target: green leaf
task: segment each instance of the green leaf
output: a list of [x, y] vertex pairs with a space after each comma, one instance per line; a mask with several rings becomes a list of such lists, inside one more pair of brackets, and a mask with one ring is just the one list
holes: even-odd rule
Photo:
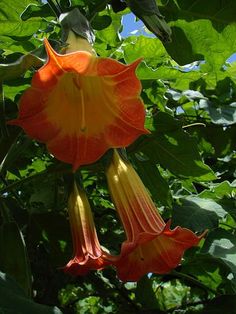
[[217, 124], [230, 125], [236, 123], [236, 102], [229, 104], [223, 104], [219, 106], [214, 105], [216, 104], [210, 103], [208, 105], [209, 114], [213, 122]]
[[212, 184], [209, 186], [209, 190], [205, 190], [199, 194], [199, 197], [204, 198], [208, 198], [218, 201], [216, 200], [221, 200], [224, 196], [229, 197], [233, 196], [236, 192], [236, 186], [231, 184], [228, 181], [224, 181], [216, 184]]
[[45, 22], [40, 18], [31, 18], [25, 21], [21, 20], [21, 15], [25, 9], [28, 4], [33, 3], [38, 3], [34, 0], [1, 0], [0, 21], [0, 35], [8, 36], [13, 37], [17, 36], [20, 37], [31, 36], [39, 30], [44, 28]]
[[7, 274], [0, 272], [0, 313], [29, 314], [63, 314], [57, 307], [51, 307], [35, 303], [30, 299], [27, 298], [24, 292], [12, 278]]
[[233, 102], [229, 104], [219, 104], [215, 102], [208, 101], [204, 101], [204, 106], [202, 101], [201, 105], [202, 104], [201, 108], [203, 108], [208, 111], [213, 123], [217, 124], [226, 125], [231, 125], [236, 123], [236, 102]]
[[112, 22], [112, 20], [110, 16], [106, 15], [97, 15], [92, 21], [91, 23], [92, 27], [96, 30], [101, 30], [106, 28], [109, 27], [109, 26]]
[[0, 81], [14, 79], [21, 76], [23, 74], [30, 68], [33, 67], [39, 67], [43, 65], [42, 60], [35, 56], [36, 55], [29, 54], [25, 54], [27, 55], [22, 56], [19, 60], [13, 63], [9, 64], [0, 64]]
[[214, 290], [218, 289], [224, 293], [228, 291], [232, 292], [232, 289], [230, 279], [227, 278], [231, 271], [229, 267], [223, 262], [218, 258], [216, 258], [209, 254], [195, 254], [193, 258], [189, 260], [181, 266], [181, 272], [186, 273], [190, 275], [194, 275], [197, 279], [208, 287]]
[[180, 225], [184, 227], [188, 228], [194, 231], [203, 231], [206, 229], [212, 229], [218, 227], [218, 219], [223, 218], [226, 214], [223, 208], [218, 204], [212, 200], [208, 199], [202, 199], [198, 197], [192, 196], [187, 197], [179, 200], [180, 204], [174, 207], [173, 214], [173, 222], [174, 226]]
[[236, 240], [235, 235], [223, 229], [217, 229], [212, 231], [211, 231], [207, 237], [203, 246], [201, 250], [201, 253], [208, 253], [212, 255], [214, 257], [219, 258], [223, 261], [229, 266], [231, 270], [234, 275], [234, 281], [236, 285]]
[[230, 154], [230, 153], [234, 148], [234, 140], [236, 137], [236, 128], [234, 127], [229, 127], [226, 129], [217, 126], [213, 124], [208, 124], [206, 128], [199, 128], [199, 129], [194, 132], [196, 133], [198, 137], [198, 141], [201, 141], [201, 138], [205, 139], [208, 142], [213, 146], [214, 150], [213, 156], [216, 157], [223, 157]]
[[211, 169], [206, 165], [202, 161], [198, 151], [197, 145], [194, 139], [180, 128], [179, 123], [169, 115], [165, 113], [159, 112], [154, 121], [152, 122], [151, 129], [155, 129], [155, 131], [150, 138], [145, 140], [145, 142], [140, 149], [153, 163], [160, 163], [162, 167], [166, 168], [175, 174], [193, 178], [197, 181], [204, 181], [213, 180], [216, 178]]
[[205, 190], [199, 194], [199, 197], [203, 198], [207, 198], [211, 199], [215, 201], [227, 212], [232, 216], [236, 222], [235, 199], [236, 188], [235, 184], [231, 184], [227, 181], [225, 181], [218, 184], [211, 184], [209, 188], [209, 190]]
[[172, 41], [170, 44], [166, 44], [166, 47], [171, 56], [180, 64], [187, 64], [197, 60], [202, 60], [204, 59], [215, 68], [221, 69], [220, 68], [228, 57], [235, 52], [236, 41], [229, 39], [235, 37], [236, 31], [236, 19], [233, 13], [236, 9], [236, 4], [234, 0], [223, 1], [215, 0], [207, 3], [203, 0], [192, 0], [186, 1], [176, 0], [169, 3], [165, 6], [160, 7], [162, 12], [170, 23], [173, 35], [172, 36]]
[[140, 162], [138, 157], [135, 161], [135, 165], [137, 166], [137, 170], [143, 182], [150, 192], [154, 200], [168, 206], [169, 207], [171, 207], [172, 203], [172, 198], [170, 190], [168, 185], [166, 181], [161, 175], [158, 169], [155, 164], [149, 161], [143, 161], [142, 159]]
[[30, 225], [29, 225], [33, 242], [36, 243], [42, 242], [47, 243], [48, 250], [50, 251], [50, 261], [54, 267], [63, 267], [68, 261], [71, 256], [72, 252], [71, 241], [71, 237], [70, 230], [68, 222], [63, 215], [57, 213], [51, 212], [31, 214], [31, 221]]
[[6, 170], [10, 168], [13, 164], [19, 157], [29, 146], [32, 142], [33, 141], [29, 138], [25, 136], [20, 136], [22, 137], [18, 137], [18, 140], [12, 143], [11, 147], [10, 147], [0, 165], [0, 173], [2, 173]]
[[113, 12], [109, 12], [109, 15], [112, 19], [112, 24], [110, 25], [106, 28], [102, 30], [96, 31], [96, 41], [99, 40], [107, 44], [112, 47], [116, 47], [118, 42], [120, 42], [120, 39], [118, 34], [120, 29], [121, 29], [121, 15], [112, 13]]
[[145, 63], [146, 63], [150, 66], [155, 66], [155, 67], [159, 64], [161, 64], [170, 59], [170, 58], [161, 42], [159, 41], [155, 38], [148, 38], [144, 36], [130, 36], [125, 40], [123, 44], [124, 56], [126, 63], [130, 63], [137, 59], [141, 57], [144, 58]]
[[135, 293], [136, 295], [137, 301], [141, 303], [144, 308], [148, 310], [157, 309], [159, 308], [157, 299], [155, 294], [153, 290], [152, 284], [152, 280], [146, 276], [144, 276], [138, 281], [137, 286]]
[[16, 223], [17, 222], [5, 222], [1, 225], [0, 230], [0, 269], [9, 274], [15, 279], [24, 290], [27, 295], [30, 296], [32, 291], [31, 282], [32, 281], [30, 267], [25, 242], [22, 233]]
[[25, 21], [33, 17], [38, 17], [45, 18], [50, 17], [50, 18], [54, 17], [54, 14], [50, 7], [48, 3], [46, 3], [42, 5], [33, 4], [29, 4], [23, 12], [22, 11], [21, 18], [24, 22]]

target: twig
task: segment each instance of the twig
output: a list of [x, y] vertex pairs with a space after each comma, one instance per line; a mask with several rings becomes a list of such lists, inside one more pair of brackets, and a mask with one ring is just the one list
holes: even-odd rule
[[206, 124], [198, 122], [194, 123], [182, 126], [182, 130], [183, 129], [195, 126], [202, 126], [206, 127]]

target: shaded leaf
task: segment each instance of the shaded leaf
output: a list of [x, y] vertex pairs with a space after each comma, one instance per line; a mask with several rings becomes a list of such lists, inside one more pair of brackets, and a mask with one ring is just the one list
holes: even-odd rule
[[180, 225], [195, 231], [203, 231], [206, 229], [212, 229], [218, 227], [218, 220], [226, 215], [226, 213], [222, 207], [218, 204], [212, 200], [208, 199], [203, 199], [194, 196], [190, 196], [183, 199], [179, 199], [180, 205], [176, 205], [173, 211], [173, 222], [174, 226]]
[[15, 138], [15, 140], [9, 148], [0, 165], [0, 173], [3, 173], [5, 170], [10, 168], [13, 164], [25, 150], [27, 148], [28, 148], [32, 141], [31, 139], [25, 136], [20, 136], [17, 138]]
[[24, 22], [25, 21], [33, 17], [39, 17], [43, 18], [52, 17], [54, 16], [54, 13], [52, 12], [50, 7], [48, 3], [46, 3], [42, 5], [33, 4], [29, 4], [23, 12], [22, 11], [21, 18]]
[[43, 65], [42, 60], [37, 57], [36, 56], [31, 54], [27, 54], [27, 55], [22, 56], [19, 60], [13, 63], [9, 64], [0, 64], [0, 81], [14, 79], [21, 76], [23, 74], [30, 68], [33, 67], [39, 67]]
[[168, 114], [160, 112], [153, 121], [151, 129], [155, 129], [155, 130], [151, 137], [145, 141], [140, 149], [152, 162], [161, 164], [165, 168], [178, 175], [187, 176], [191, 177], [195, 180], [203, 181], [214, 180], [215, 176], [210, 168], [202, 162], [195, 140], [187, 133], [181, 129], [178, 122]]
[[31, 290], [31, 272], [28, 257], [27, 251], [23, 235], [16, 223], [17, 222], [4, 222], [0, 228], [0, 269], [5, 272], [11, 275], [25, 291], [26, 295], [31, 296], [32, 291]]
[[20, 16], [25, 9], [28, 4], [33, 3], [38, 3], [34, 0], [1, 0], [0, 20], [0, 35], [11, 36], [20, 36], [24, 37], [27, 36], [31, 36], [35, 33], [40, 29], [41, 29], [45, 26], [45, 22], [40, 18], [31, 18], [23, 22]]
[[154, 200], [159, 201], [163, 204], [168, 206], [171, 207], [172, 202], [172, 198], [170, 190], [168, 185], [166, 181], [161, 175], [156, 165], [149, 161], [140, 161], [136, 159], [135, 163], [137, 167], [137, 170], [143, 182], [150, 192]]
[[148, 310], [157, 309], [159, 308], [157, 299], [152, 286], [152, 280], [146, 276], [145, 276], [140, 279], [137, 284], [137, 288], [135, 292], [137, 300], [137, 301], [141, 303], [144, 308], [144, 309]]
[[12, 278], [8, 275], [4, 273], [0, 272], [0, 310], [2, 313], [29, 314], [63, 314], [57, 307], [51, 307], [35, 303], [30, 299], [27, 298], [24, 292]]
[[185, 1], [177, 0], [168, 3], [168, 5], [161, 7], [161, 11], [165, 15], [166, 19], [170, 23], [173, 35], [171, 44], [166, 44], [167, 50], [173, 58], [180, 64], [187, 64], [197, 60], [202, 60], [204, 59], [215, 68], [220, 68], [231, 54], [235, 52], [236, 41], [229, 39], [234, 38], [236, 30], [235, 16], [232, 12], [236, 10], [236, 5], [234, 0], [223, 1], [215, 0], [207, 3], [203, 0], [195, 1], [196, 0]]
[[233, 289], [231, 285], [230, 279], [227, 278], [231, 271], [229, 267], [221, 260], [218, 258], [216, 258], [209, 254], [196, 254], [193, 258], [189, 260], [181, 266], [181, 272], [186, 273], [190, 275], [194, 274], [194, 276], [208, 287], [215, 290], [218, 289], [225, 293], [229, 289], [231, 293]]
[[107, 28], [112, 22], [112, 20], [110, 16], [106, 15], [98, 15], [92, 20], [91, 25], [95, 30], [101, 30]]
[[219, 258], [223, 261], [229, 266], [231, 270], [234, 275], [234, 281], [236, 284], [236, 240], [235, 235], [223, 229], [217, 229], [210, 232], [201, 250], [201, 253], [208, 253], [217, 258]]

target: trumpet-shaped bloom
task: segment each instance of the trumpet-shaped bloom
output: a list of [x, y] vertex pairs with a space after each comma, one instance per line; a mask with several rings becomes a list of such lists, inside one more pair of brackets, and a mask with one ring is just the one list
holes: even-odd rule
[[138, 281], [140, 277], [149, 272], [161, 274], [169, 272], [179, 264], [185, 250], [198, 244], [203, 235], [199, 237], [189, 230], [185, 228], [177, 227], [171, 231], [170, 227], [170, 223], [165, 224], [157, 210], [146, 189], [138, 175], [133, 168], [131, 164], [123, 160], [115, 149], [113, 158], [106, 172], [110, 192], [114, 203], [124, 227], [127, 239], [122, 245], [120, 255], [115, 264], [117, 268], [119, 278], [124, 281]]
[[31, 85], [25, 92], [20, 100], [18, 118], [8, 123], [21, 126], [29, 136], [46, 144], [49, 151], [58, 159], [71, 164], [75, 170], [81, 165], [95, 162], [110, 148], [124, 147], [129, 145], [140, 135], [149, 132], [144, 127], [145, 112], [143, 103], [140, 97], [141, 85], [134, 72], [140, 61], [140, 59], [129, 65], [125, 65], [112, 59], [96, 57], [88, 47], [88, 42], [85, 50], [73, 52], [76, 45], [71, 44], [71, 49], [67, 48], [64, 55], [56, 53], [45, 38], [45, 45], [48, 57], [47, 63], [34, 74]]
[[73, 243], [74, 253], [73, 257], [64, 268], [65, 272], [67, 272], [73, 275], [84, 275], [90, 270], [98, 270], [103, 268], [109, 264], [108, 257], [109, 257], [107, 253], [103, 251], [99, 243], [96, 231], [90, 206], [85, 192], [74, 184], [74, 189], [69, 198], [68, 205], [69, 217], [71, 229]]

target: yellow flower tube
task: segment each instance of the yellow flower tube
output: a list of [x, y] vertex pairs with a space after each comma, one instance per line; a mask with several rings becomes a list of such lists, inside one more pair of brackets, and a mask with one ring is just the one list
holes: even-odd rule
[[93, 270], [97, 270], [102, 269], [106, 266], [110, 264], [109, 259], [109, 254], [104, 251], [101, 247], [98, 239], [95, 227], [91, 209], [85, 191], [83, 190], [74, 183], [73, 191], [70, 195], [68, 203], [69, 220], [70, 222], [73, 245], [74, 250], [73, 257], [64, 268], [64, 271], [71, 274], [75, 276], [80, 275], [85, 275], [88, 271]]

